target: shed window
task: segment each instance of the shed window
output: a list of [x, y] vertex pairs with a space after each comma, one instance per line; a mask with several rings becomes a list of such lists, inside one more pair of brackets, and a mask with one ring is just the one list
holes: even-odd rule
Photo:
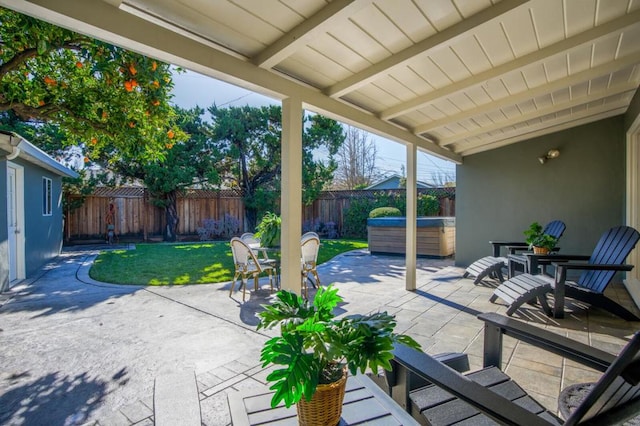
[[43, 182], [42, 180], [43, 188], [42, 186], [43, 192], [43, 216], [52, 216], [52, 180], [43, 176]]

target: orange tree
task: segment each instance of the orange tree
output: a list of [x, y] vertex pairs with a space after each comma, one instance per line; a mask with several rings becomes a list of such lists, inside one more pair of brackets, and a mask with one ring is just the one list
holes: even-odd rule
[[169, 102], [172, 83], [169, 65], [4, 8], [0, 8], [0, 111], [17, 116], [23, 121], [35, 123], [50, 122], [57, 124], [61, 134], [59, 141], [63, 146], [75, 145], [81, 147], [85, 155], [85, 161], [100, 160], [107, 163], [124, 156], [146, 160], [163, 158], [168, 148], [186, 136], [174, 126], [175, 114]]

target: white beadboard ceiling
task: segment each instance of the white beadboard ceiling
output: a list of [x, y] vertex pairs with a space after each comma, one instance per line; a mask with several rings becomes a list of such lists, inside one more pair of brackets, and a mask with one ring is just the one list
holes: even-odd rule
[[299, 97], [307, 108], [399, 141], [417, 144], [419, 148], [456, 162], [463, 162], [463, 157], [581, 124], [624, 113], [640, 82], [640, 0], [196, 0], [0, 0], [2, 5], [277, 98]]

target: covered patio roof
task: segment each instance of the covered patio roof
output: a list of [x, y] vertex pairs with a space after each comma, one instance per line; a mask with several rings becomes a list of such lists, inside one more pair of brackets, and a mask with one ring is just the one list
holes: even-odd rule
[[261, 1], [227, 0], [203, 1], [151, 0], [0, 0], [5, 6], [275, 98], [300, 97], [305, 107], [403, 143], [415, 144], [421, 150], [460, 163], [465, 156], [625, 112], [640, 82], [640, 2], [632, 0], [571, 0], [562, 2], [553, 0], [382, 0], [277, 0]]
[[[293, 231], [300, 225], [300, 129], [296, 119], [302, 107], [407, 145], [407, 188], [415, 187], [415, 158], [417, 149], [460, 164], [466, 156], [624, 113], [640, 83], [640, 0], [261, 0], [0, 0], [0, 5], [283, 101], [283, 180], [288, 198], [283, 205], [283, 218]], [[296, 279], [299, 254], [295, 249], [298, 230], [283, 241], [283, 274], [292, 281]], [[416, 278], [409, 276], [415, 264], [415, 229], [407, 232], [407, 289]], [[408, 194], [408, 224], [415, 216], [415, 194]]]

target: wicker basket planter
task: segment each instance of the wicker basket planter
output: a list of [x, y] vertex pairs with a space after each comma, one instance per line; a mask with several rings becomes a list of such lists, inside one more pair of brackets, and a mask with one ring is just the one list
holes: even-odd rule
[[347, 376], [347, 370], [345, 369], [342, 378], [335, 382], [328, 384], [322, 384], [318, 385], [316, 391], [309, 402], [304, 397], [296, 404], [298, 416], [299, 425], [304, 426], [333, 426], [339, 423], [342, 411], [342, 406], [345, 393]]
[[541, 247], [533, 246], [533, 250], [534, 254], [538, 254], [545, 255], [549, 253], [550, 251], [550, 249], [545, 247]]

